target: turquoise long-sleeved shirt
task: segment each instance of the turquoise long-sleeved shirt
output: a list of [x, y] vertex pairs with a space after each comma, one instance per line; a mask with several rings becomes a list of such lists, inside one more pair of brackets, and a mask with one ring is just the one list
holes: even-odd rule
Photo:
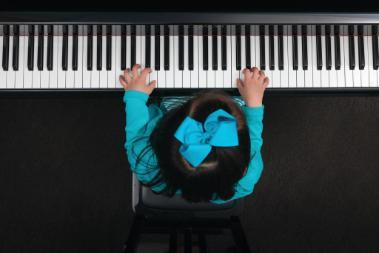
[[[153, 150], [145, 147], [150, 147], [149, 137], [158, 122], [164, 115], [164, 111], [155, 104], [147, 106], [148, 94], [138, 91], [130, 90], [125, 92], [123, 99], [125, 104], [126, 120], [126, 141], [124, 146], [126, 150], [131, 170], [135, 173], [139, 181], [145, 183], [149, 183], [158, 174], [159, 170], [156, 156]], [[223, 200], [216, 196], [210, 202], [220, 204], [249, 195], [253, 192], [254, 187], [261, 175], [263, 168], [263, 163], [261, 155], [263, 123], [264, 105], [257, 107], [248, 107], [244, 105], [241, 107], [244, 113], [249, 130], [251, 145], [251, 160], [244, 176], [239, 180], [235, 186], [235, 193], [233, 197], [227, 200]], [[154, 191], [157, 192], [165, 188], [166, 184], [163, 182], [150, 188]], [[140, 158], [140, 162], [136, 163], [137, 157], [142, 152], [146, 152]], [[180, 189], [177, 194], [181, 193]]]

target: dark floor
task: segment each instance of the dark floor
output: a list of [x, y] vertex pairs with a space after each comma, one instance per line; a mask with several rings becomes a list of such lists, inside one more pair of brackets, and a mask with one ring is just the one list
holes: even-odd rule
[[[0, 98], [0, 252], [120, 252], [128, 231], [132, 216], [130, 191], [131, 176], [123, 149], [125, 121], [121, 93], [119, 97], [69, 98], [65, 97], [47, 98]], [[265, 101], [264, 137], [263, 156], [266, 167], [253, 195], [246, 199], [246, 206], [242, 221], [252, 248], [259, 252], [379, 252], [379, 97], [322, 97], [266, 96]], [[231, 239], [225, 236], [210, 238], [211, 252], [217, 252], [230, 244]], [[159, 239], [147, 239], [150, 243], [159, 243]]]

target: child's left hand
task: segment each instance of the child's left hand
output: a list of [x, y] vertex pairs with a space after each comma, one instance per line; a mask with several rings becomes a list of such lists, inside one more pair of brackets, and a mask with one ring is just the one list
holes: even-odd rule
[[142, 70], [140, 76], [138, 73], [138, 69], [142, 67], [138, 64], [137, 64], [133, 66], [132, 70], [128, 69], [124, 70], [124, 75], [120, 75], [119, 79], [121, 84], [124, 88], [126, 90], [134, 90], [143, 92], [149, 95], [152, 93], [156, 86], [156, 80], [151, 81], [147, 86], [146, 84], [146, 80], [147, 76], [153, 71], [149, 68], [145, 68]]

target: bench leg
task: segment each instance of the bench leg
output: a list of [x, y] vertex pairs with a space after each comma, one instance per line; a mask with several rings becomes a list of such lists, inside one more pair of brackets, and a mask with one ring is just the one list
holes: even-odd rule
[[235, 243], [239, 253], [249, 253], [251, 252], [245, 235], [244, 231], [240, 222], [239, 218], [234, 216], [235, 217], [231, 217], [230, 222], [230, 226], [233, 236]]
[[132, 225], [130, 231], [129, 230], [129, 235], [125, 244], [125, 249], [124, 253], [134, 253], [136, 252], [140, 236], [141, 227], [141, 221], [139, 217], [135, 216], [133, 219]]

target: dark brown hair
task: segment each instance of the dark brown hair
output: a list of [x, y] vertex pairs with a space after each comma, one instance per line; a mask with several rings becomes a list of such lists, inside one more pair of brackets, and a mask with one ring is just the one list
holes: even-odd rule
[[[214, 198], [215, 194], [222, 199], [227, 200], [233, 196], [235, 184], [242, 178], [247, 167], [250, 161], [250, 142], [249, 133], [245, 118], [241, 109], [228, 94], [222, 91], [214, 91], [200, 93], [182, 105], [175, 108], [167, 112], [164, 117], [160, 120], [150, 136], [151, 147], [156, 155], [160, 172], [150, 183], [144, 184], [150, 187], [164, 182], [167, 186], [159, 193], [169, 196], [173, 196], [179, 188], [181, 189], [183, 198], [192, 202], [208, 201]], [[184, 119], [189, 116], [203, 124], [209, 114], [219, 109], [222, 109], [231, 114], [236, 118], [237, 122], [239, 145], [235, 147], [213, 147], [210, 153], [202, 163], [198, 167], [194, 168], [183, 158], [179, 152], [179, 148], [182, 144], [173, 136], [177, 129]]]

